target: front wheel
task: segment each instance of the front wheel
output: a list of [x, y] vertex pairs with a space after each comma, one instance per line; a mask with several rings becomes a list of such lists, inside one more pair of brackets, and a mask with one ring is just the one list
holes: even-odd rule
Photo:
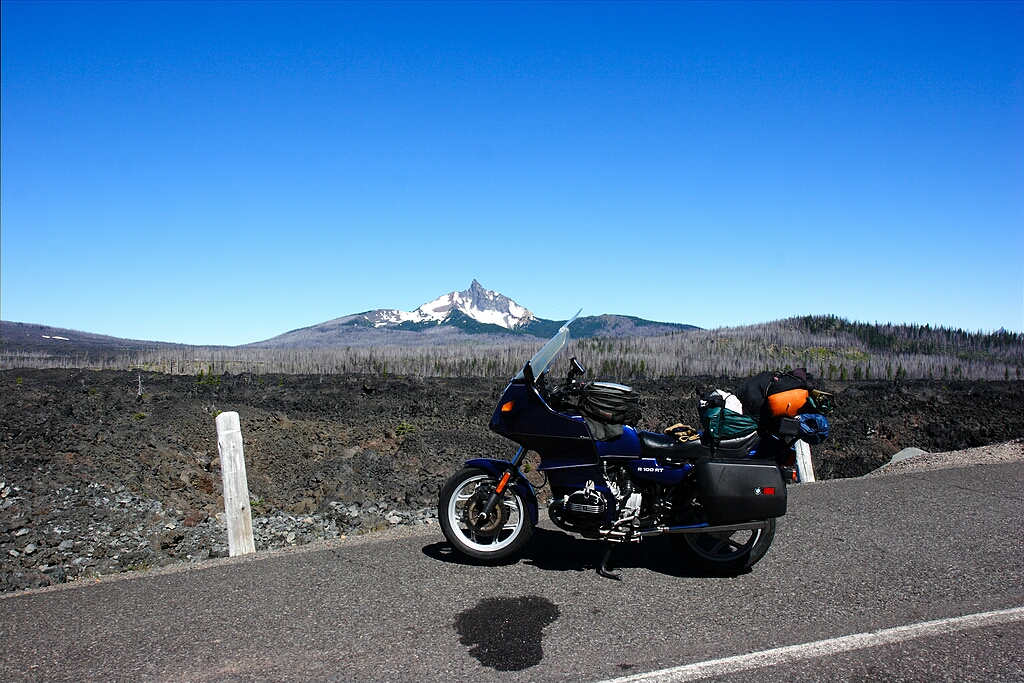
[[497, 561], [516, 556], [532, 536], [533, 527], [525, 502], [514, 486], [507, 486], [493, 512], [485, 519], [478, 518], [498, 481], [494, 476], [479, 468], [468, 467], [459, 471], [449, 478], [439, 495], [438, 515], [442, 532], [455, 549], [468, 556], [478, 560]]
[[[677, 548], [688, 563], [706, 573], [715, 575], [734, 576], [750, 568], [766, 554], [774, 539], [776, 527], [776, 518], [765, 519], [762, 527], [753, 529], [695, 534], [676, 534], [673, 539]], [[684, 524], [700, 523], [706, 521], [696, 491], [691, 491], [684, 499]]]

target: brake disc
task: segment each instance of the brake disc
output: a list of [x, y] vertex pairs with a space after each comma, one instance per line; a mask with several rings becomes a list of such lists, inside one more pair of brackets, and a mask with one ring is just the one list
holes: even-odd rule
[[486, 505], [490, 492], [479, 491], [474, 494], [465, 507], [465, 519], [467, 526], [477, 534], [485, 536], [492, 536], [500, 531], [507, 521], [508, 512], [504, 502], [500, 500], [490, 515], [483, 522], [478, 521], [479, 514]]

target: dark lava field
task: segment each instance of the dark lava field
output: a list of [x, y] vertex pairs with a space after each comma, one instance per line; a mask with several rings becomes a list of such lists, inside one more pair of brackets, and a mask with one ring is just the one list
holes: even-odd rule
[[[432, 524], [438, 489], [465, 459], [478, 456], [511, 457], [515, 445], [489, 432], [487, 425], [505, 381], [470, 378], [387, 378], [364, 376], [227, 375], [204, 379], [133, 371], [7, 370], [0, 373], [0, 592], [45, 585], [75, 578], [227, 555], [214, 415], [224, 410], [240, 413], [257, 549], [293, 545], [402, 524]], [[838, 409], [830, 418], [833, 439], [811, 450], [818, 478], [856, 477], [875, 469], [904, 447], [915, 446], [936, 453], [1024, 438], [1024, 382], [873, 381], [823, 382], [821, 388], [836, 393]], [[697, 377], [633, 382], [644, 398], [641, 428], [659, 431], [678, 421], [697, 426], [697, 397], [711, 388], [733, 389], [741, 380]]]

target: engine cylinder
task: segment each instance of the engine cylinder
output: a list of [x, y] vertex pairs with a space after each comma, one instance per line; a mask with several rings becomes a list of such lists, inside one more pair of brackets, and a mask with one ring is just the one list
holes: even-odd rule
[[605, 519], [608, 508], [607, 500], [600, 492], [593, 490], [583, 490], [575, 492], [564, 499], [563, 506], [567, 519], [575, 524], [588, 525], [598, 524]]

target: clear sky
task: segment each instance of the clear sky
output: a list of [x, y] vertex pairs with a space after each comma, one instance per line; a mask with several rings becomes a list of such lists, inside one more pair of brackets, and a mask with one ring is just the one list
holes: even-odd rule
[[825, 312], [862, 321], [931, 323], [975, 330], [1024, 329], [1024, 3], [609, 3], [397, 3], [26, 3], [1, 2], [2, 230], [0, 313], [4, 320], [40, 323], [129, 338], [238, 345], [369, 308], [409, 309], [478, 280], [546, 318], [612, 312], [715, 328]]

